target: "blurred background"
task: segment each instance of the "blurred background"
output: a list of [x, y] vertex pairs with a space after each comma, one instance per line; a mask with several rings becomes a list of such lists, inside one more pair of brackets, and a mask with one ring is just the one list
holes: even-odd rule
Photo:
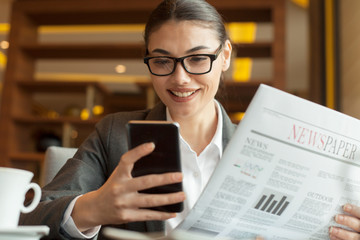
[[[24, 168], [40, 174], [46, 148], [51, 145], [78, 147], [102, 117], [111, 112], [141, 109], [153, 106], [158, 100], [149, 82], [148, 71], [142, 60], [144, 50], [142, 45], [144, 24], [150, 11], [160, 1], [135, 0], [131, 2], [120, 0], [0, 0], [0, 93], [1, 97], [0, 124], [0, 165]], [[360, 59], [358, 41], [360, 28], [356, 25], [359, 21], [360, 0], [209, 0], [224, 17], [234, 48], [232, 66], [225, 75], [224, 88], [219, 91], [218, 98], [230, 114], [234, 122], [239, 122], [259, 84], [268, 84], [304, 98], [358, 118], [360, 114], [358, 107], [360, 103], [358, 75]]]

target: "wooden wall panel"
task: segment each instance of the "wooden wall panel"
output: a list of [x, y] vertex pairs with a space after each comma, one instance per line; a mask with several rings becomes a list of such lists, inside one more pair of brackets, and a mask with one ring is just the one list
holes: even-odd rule
[[356, 0], [347, 0], [345, 1], [339, 1], [339, 7], [340, 13], [339, 17], [340, 51], [341, 67], [340, 65], [341, 97], [342, 112], [357, 118], [360, 118], [360, 29], [359, 25], [360, 19], [360, 1]]

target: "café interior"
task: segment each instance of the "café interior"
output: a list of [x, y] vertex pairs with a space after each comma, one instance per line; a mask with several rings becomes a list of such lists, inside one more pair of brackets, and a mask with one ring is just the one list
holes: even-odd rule
[[[15, 209], [8, 216], [19, 215], [23, 197], [34, 202], [34, 207], [40, 202], [41, 188], [49, 183], [66, 161], [72, 157], [82, 143], [94, 130], [95, 125], [107, 115], [115, 112], [140, 110], [154, 107], [159, 101], [150, 79], [148, 69], [143, 60], [145, 52], [143, 40], [144, 27], [150, 13], [161, 0], [0, 0], [0, 191], [0, 240], [5, 239], [9, 236], [24, 237], [20, 232], [22, 226], [17, 226], [18, 218], [14, 219], [11, 226], [1, 216], [7, 208]], [[357, 79], [360, 74], [360, 27], [360, 0], [207, 0], [223, 17], [233, 48], [230, 68], [224, 74], [216, 98], [225, 109], [233, 123], [240, 124], [260, 85], [267, 85], [295, 96], [347, 115], [353, 120], [360, 119], [360, 83]], [[21, 192], [20, 185], [28, 185], [29, 179], [24, 179], [22, 183], [17, 185], [9, 179], [21, 178], [19, 172], [7, 178], [5, 174], [9, 168], [24, 170], [31, 173], [31, 181], [39, 185], [31, 191]], [[37, 232], [36, 240], [49, 233], [49, 226], [32, 226], [27, 233], [30, 238]], [[5, 202], [1, 195], [5, 190], [9, 193], [18, 192], [15, 198], [20, 199], [19, 203]], [[355, 156], [356, 145], [347, 144], [342, 150], [344, 155], [353, 146], [349, 158]], [[259, 208], [266, 196], [272, 194], [263, 208], [267, 207], [274, 194], [265, 192], [255, 208]], [[281, 213], [290, 202], [284, 195], [278, 207], [284, 202]], [[4, 226], [12, 228], [11, 232], [4, 231]], [[296, 139], [295, 129], [292, 137]], [[358, 163], [349, 163], [358, 167]]]
[[[44, 166], [45, 152], [50, 145], [76, 149], [93, 130], [94, 125], [105, 115], [113, 112], [137, 110], [152, 107], [158, 100], [150, 82], [147, 69], [142, 61], [143, 53], [142, 38], [144, 23], [150, 11], [159, 1], [147, 1], [143, 0], [125, 1], [103, 0], [100, 5], [96, 0], [72, 0], [0, 0], [0, 74], [1, 98], [0, 121], [0, 166], [25, 169], [34, 173], [34, 181], [43, 184], [41, 176], [45, 174]], [[356, 0], [209, 0], [223, 16], [234, 48], [232, 65], [225, 75], [225, 86], [217, 95], [235, 123], [239, 123], [259, 84], [263, 83], [349, 115], [356, 118], [360, 117], [359, 73], [360, 51], [359, 39], [360, 1]]]

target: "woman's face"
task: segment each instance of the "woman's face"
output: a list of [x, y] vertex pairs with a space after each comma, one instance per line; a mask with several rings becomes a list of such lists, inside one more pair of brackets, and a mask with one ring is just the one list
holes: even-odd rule
[[[213, 100], [218, 89], [221, 73], [227, 70], [230, 64], [231, 44], [227, 41], [220, 54], [216, 60], [212, 62], [212, 70], [208, 73], [201, 75], [194, 75], [187, 72], [180, 63], [177, 63], [176, 70], [171, 75], [165, 76], [156, 76], [151, 74], [151, 79], [155, 90], [161, 100], [169, 109], [171, 116], [175, 119], [195, 116], [198, 114], [206, 114], [206, 111], [213, 110], [214, 106]], [[193, 54], [215, 54], [220, 44], [216, 32], [210, 28], [195, 23], [191, 21], [182, 21], [178, 22], [170, 21], [164, 24], [150, 35], [148, 47], [149, 56], [162, 56], [181, 57]]]

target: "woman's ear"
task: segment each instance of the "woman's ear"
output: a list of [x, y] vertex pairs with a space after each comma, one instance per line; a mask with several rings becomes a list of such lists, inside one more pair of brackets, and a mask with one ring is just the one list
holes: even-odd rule
[[226, 40], [223, 47], [223, 66], [222, 71], [224, 72], [228, 70], [230, 66], [231, 59], [232, 47], [231, 42], [228, 40]]

